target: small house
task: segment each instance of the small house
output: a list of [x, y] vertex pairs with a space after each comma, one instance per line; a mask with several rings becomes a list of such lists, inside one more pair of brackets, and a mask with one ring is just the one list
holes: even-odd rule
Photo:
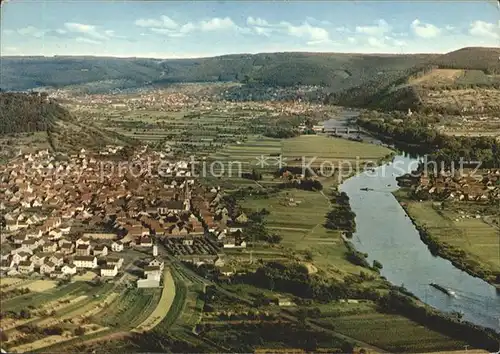
[[105, 264], [101, 269], [100, 272], [101, 277], [114, 277], [118, 274], [118, 270], [116, 265]]

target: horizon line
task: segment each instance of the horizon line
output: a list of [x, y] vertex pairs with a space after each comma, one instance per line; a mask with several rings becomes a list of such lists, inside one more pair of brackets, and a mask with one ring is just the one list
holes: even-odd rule
[[498, 49], [498, 47], [474, 46], [470, 46], [468, 47], [460, 47], [452, 51], [436, 52], [382, 52], [357, 52], [307, 51], [289, 51], [249, 52], [243, 52], [219, 54], [207, 55], [193, 55], [179, 56], [173, 55], [169, 56], [141, 55], [104, 55], [82, 54], [56, 54], [52, 55], [34, 54], [0, 55], [0, 58], [45, 58], [68, 57], [80, 57], [103, 58], [130, 59], [156, 59], [171, 60], [194, 59], [204, 59], [230, 56], [234, 56], [276, 54], [328, 54], [351, 55], [371, 55], [375, 56], [380, 55], [403, 56], [412, 55], [441, 55], [453, 52], [458, 50], [470, 48], [471, 49], [475, 48], [494, 49]]

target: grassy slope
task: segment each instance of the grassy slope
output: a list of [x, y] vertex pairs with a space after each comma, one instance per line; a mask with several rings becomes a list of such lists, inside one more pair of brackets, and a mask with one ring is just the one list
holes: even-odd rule
[[[500, 272], [500, 246], [498, 241], [499, 235], [499, 230], [493, 226], [486, 223], [481, 219], [475, 219], [475, 213], [472, 213], [472, 218], [461, 219], [461, 214], [449, 209], [445, 210], [438, 210], [434, 208], [432, 202], [419, 202], [408, 199], [404, 193], [400, 191], [396, 195], [398, 200], [406, 202], [406, 208], [409, 215], [415, 222], [418, 225], [426, 228], [432, 237], [445, 246], [444, 257], [455, 260], [460, 268], [476, 272], [482, 270], [488, 270], [494, 272]], [[467, 257], [453, 255], [453, 250], [464, 251]]]

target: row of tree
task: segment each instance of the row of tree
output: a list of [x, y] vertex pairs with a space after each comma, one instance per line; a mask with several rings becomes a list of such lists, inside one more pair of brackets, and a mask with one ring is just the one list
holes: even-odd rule
[[443, 162], [447, 165], [453, 163], [476, 161], [481, 161], [483, 167], [496, 167], [500, 166], [500, 150], [494, 137], [477, 137], [455, 136], [440, 134], [435, 130], [428, 127], [426, 123], [415, 120], [408, 121], [404, 124], [394, 121], [387, 121], [367, 119], [359, 119], [358, 124], [368, 130], [404, 143], [418, 146], [423, 153], [430, 154], [431, 158], [439, 163]]

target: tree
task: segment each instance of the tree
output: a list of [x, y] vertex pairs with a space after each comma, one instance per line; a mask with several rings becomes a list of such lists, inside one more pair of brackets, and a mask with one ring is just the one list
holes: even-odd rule
[[375, 260], [373, 262], [373, 268], [377, 269], [379, 270], [383, 268], [382, 264], [379, 261]]
[[86, 330], [86, 329], [80, 326], [76, 328], [75, 328], [74, 332], [75, 336], [80, 336], [85, 334]]
[[8, 336], [4, 331], [0, 329], [0, 343], [7, 342], [9, 340]]

